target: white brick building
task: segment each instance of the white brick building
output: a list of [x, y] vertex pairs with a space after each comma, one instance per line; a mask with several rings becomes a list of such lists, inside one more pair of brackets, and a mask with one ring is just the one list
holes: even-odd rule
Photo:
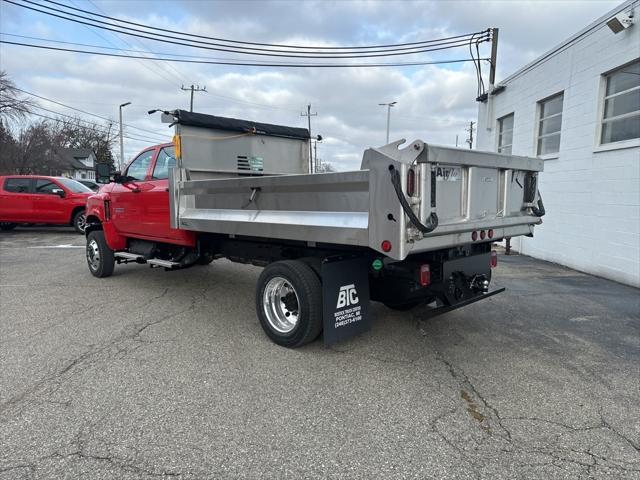
[[[631, 285], [640, 286], [640, 17], [640, 0], [631, 0], [624, 3], [555, 48], [498, 83], [504, 86], [479, 105], [477, 148], [530, 156], [540, 156], [545, 159], [545, 171], [541, 174], [540, 187], [547, 213], [543, 225], [536, 228], [535, 237], [514, 239], [512, 245], [514, 249], [526, 254]], [[616, 34], [605, 23], [617, 13], [634, 11], [636, 23]]]

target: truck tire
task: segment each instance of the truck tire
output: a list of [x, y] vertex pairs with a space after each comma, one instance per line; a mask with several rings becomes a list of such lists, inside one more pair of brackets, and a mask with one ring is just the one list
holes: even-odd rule
[[90, 232], [87, 238], [86, 256], [89, 269], [93, 276], [100, 278], [111, 276], [114, 270], [115, 262], [114, 252], [107, 246], [104, 236], [103, 230], [95, 230]]
[[320, 279], [310, 266], [299, 260], [288, 260], [275, 262], [265, 267], [258, 280], [256, 292], [256, 310], [261, 325], [268, 337], [278, 345], [290, 348], [296, 348], [313, 341], [319, 336], [322, 330], [323, 319], [322, 288]]
[[72, 220], [72, 224], [76, 232], [83, 234], [86, 227], [86, 216], [84, 210], [78, 210], [74, 215]]
[[16, 223], [6, 222], [0, 222], [0, 230], [5, 231], [9, 231], [14, 229], [17, 225]]

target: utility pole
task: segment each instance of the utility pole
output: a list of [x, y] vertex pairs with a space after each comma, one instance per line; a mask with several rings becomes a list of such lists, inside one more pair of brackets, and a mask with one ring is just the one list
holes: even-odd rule
[[465, 141], [469, 144], [469, 148], [472, 149], [473, 141], [473, 134], [475, 122], [471, 121], [468, 129], [465, 130], [469, 132], [469, 138]]
[[317, 146], [318, 140], [314, 141], [314, 162], [315, 160], [314, 166], [314, 170], [313, 168], [314, 173], [317, 173], [319, 169], [319, 166], [317, 152]]
[[185, 88], [183, 84], [180, 89], [184, 91], [189, 91], [191, 92], [190, 97], [190, 112], [193, 112], [193, 108], [194, 92], [206, 92], [206, 86], [205, 86], [201, 88], [199, 85], [195, 86], [192, 84], [189, 88]]
[[377, 105], [382, 106], [387, 106], [387, 115], [386, 136], [386, 144], [390, 143], [389, 142], [390, 128], [390, 115], [391, 107], [393, 107], [396, 103], [397, 105], [397, 101], [392, 101], [394, 102], [386, 103], [380, 103]]
[[497, 58], [498, 37], [499, 33], [499, 28], [491, 28], [492, 34], [491, 36], [492, 40], [491, 53], [490, 60], [489, 89], [490, 93], [495, 83], [496, 64]]
[[309, 142], [309, 163], [310, 173], [314, 173], [313, 153], [312, 149], [311, 136], [311, 116], [317, 116], [317, 112], [311, 113], [311, 104], [307, 104], [307, 113], [301, 113], [301, 116], [308, 118]]
[[124, 159], [123, 136], [123, 130], [122, 109], [127, 106], [131, 104], [131, 102], [127, 102], [119, 105], [119, 128], [120, 150], [120, 171], [122, 172], [124, 168]]

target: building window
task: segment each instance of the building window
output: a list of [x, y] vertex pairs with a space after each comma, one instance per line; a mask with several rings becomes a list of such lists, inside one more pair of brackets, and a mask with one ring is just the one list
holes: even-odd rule
[[600, 143], [604, 144], [640, 138], [640, 60], [605, 75], [605, 90], [601, 136]]
[[563, 101], [564, 95], [561, 93], [539, 102], [539, 116], [537, 146], [537, 155], [543, 155], [555, 153], [559, 151], [561, 132]]
[[512, 113], [498, 119], [498, 153], [511, 154], [512, 152], [513, 135], [514, 119], [514, 114]]

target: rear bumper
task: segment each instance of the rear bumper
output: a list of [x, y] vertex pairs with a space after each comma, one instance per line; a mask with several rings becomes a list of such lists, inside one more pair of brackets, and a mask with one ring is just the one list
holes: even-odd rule
[[495, 295], [503, 292], [506, 289], [503, 287], [487, 293], [477, 295], [473, 297], [451, 305], [440, 305], [430, 308], [426, 309], [425, 313], [424, 318], [431, 318], [451, 311], [460, 308], [464, 307], [482, 300], [484, 300]]

